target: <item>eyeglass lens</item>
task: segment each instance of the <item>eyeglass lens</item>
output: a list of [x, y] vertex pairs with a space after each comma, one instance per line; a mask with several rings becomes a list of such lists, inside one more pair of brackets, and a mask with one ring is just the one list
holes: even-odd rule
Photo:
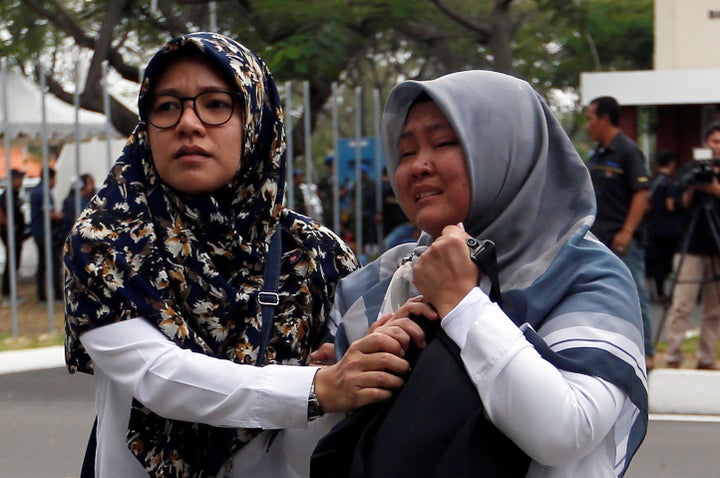
[[154, 96], [151, 101], [148, 116], [150, 123], [157, 128], [170, 128], [176, 126], [183, 114], [186, 101], [192, 101], [193, 110], [202, 123], [211, 126], [219, 126], [229, 121], [233, 114], [235, 93], [220, 91], [209, 91], [198, 94], [194, 97], [179, 97], [167, 94]]

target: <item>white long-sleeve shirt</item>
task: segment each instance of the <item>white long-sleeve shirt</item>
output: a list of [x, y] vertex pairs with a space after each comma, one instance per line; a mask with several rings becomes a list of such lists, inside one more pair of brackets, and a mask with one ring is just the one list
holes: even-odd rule
[[623, 407], [631, 405], [626, 394], [613, 384], [597, 377], [560, 370], [542, 358], [524, 336], [521, 330], [479, 288], [475, 288], [442, 320], [442, 327], [461, 349], [461, 355], [468, 374], [478, 391], [489, 419], [532, 459], [527, 477], [577, 478], [615, 477], [615, 451], [617, 444], [612, 430]]
[[[80, 338], [95, 363], [99, 425], [96, 468], [98, 477], [122, 476], [131, 478], [148, 476], [124, 444], [132, 397], [136, 398], [155, 412], [165, 417], [229, 427], [259, 427], [265, 429], [286, 429], [266, 451], [268, 432], [262, 434], [235, 454], [223, 471], [226, 476], [284, 477], [293, 478], [306, 476], [309, 457], [317, 441], [342, 415], [338, 414], [314, 421], [307, 430], [307, 398], [316, 367], [273, 365], [262, 367], [237, 364], [181, 349], [143, 319], [135, 319], [94, 329]], [[469, 376], [477, 388], [489, 419], [532, 458], [528, 477], [615, 477], [613, 459], [616, 446], [612, 428], [628, 398], [620, 389], [604, 380], [591, 376], [559, 370], [542, 358], [525, 338], [521, 330], [476, 287], [442, 321], [443, 328], [458, 345]]]
[[138, 318], [97, 328], [82, 335], [81, 340], [95, 364], [96, 390], [96, 405], [98, 414], [96, 474], [99, 478], [113, 477], [134, 478], [148, 475], [126, 446], [125, 439], [133, 396], [160, 416], [181, 420], [204, 423], [220, 427], [238, 427], [272, 429], [287, 429], [277, 437], [270, 448], [266, 450], [269, 432], [264, 432], [236, 453], [219, 476], [238, 477], [242, 476], [292, 478], [307, 476], [310, 455], [315, 443], [343, 414], [329, 414], [308, 424], [307, 416], [308, 395], [317, 367], [276, 365], [261, 367], [238, 364], [182, 349], [146, 321]]

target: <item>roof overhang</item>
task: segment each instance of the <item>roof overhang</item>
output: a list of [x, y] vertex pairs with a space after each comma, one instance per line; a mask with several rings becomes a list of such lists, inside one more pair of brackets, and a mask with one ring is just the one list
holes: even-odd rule
[[653, 70], [581, 73], [580, 88], [582, 104], [586, 105], [596, 97], [605, 96], [614, 96], [621, 105], [661, 105], [684, 104], [709, 104], [720, 103], [720, 68], [717, 69], [679, 70]]

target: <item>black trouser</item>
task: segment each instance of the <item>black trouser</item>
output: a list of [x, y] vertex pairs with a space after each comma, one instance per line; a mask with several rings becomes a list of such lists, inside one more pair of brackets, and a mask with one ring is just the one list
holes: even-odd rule
[[[34, 236], [38, 251], [38, 260], [36, 276], [37, 296], [39, 301], [47, 301], [46, 291], [46, 258], [45, 242], [43, 237]], [[61, 264], [62, 253], [59, 247], [53, 246], [51, 256], [53, 272], [51, 288], [54, 292], [54, 298], [59, 301], [63, 300], [62, 263]], [[51, 290], [49, 286], [47, 290]]]
[[660, 236], [651, 238], [649, 247], [646, 274], [653, 279], [657, 297], [665, 296], [666, 294], [664, 283], [667, 278], [673, 270], [673, 257], [675, 253], [679, 242], [677, 236]]
[[[5, 248], [5, 269], [3, 273], [2, 284], [2, 296], [10, 296], [10, 274], [11, 260], [10, 247], [6, 229], [2, 228], [0, 231], [0, 235]], [[19, 270], [20, 261], [23, 243], [23, 239], [22, 234], [15, 234], [15, 262], [14, 267], [15, 271]]]

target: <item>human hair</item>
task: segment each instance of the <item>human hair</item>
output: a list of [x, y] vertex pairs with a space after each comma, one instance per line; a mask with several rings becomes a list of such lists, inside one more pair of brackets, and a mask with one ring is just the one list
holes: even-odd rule
[[619, 125], [621, 107], [615, 98], [610, 96], [601, 96], [592, 100], [590, 104], [595, 104], [596, 108], [595, 112], [598, 117], [607, 116], [614, 127]]
[[720, 121], [716, 121], [716, 122], [711, 123], [705, 130], [703, 138], [704, 138], [704, 141], [707, 141], [710, 135], [717, 131], [720, 131]]
[[672, 152], [668, 151], [658, 151], [655, 157], [656, 164], [660, 167], [664, 167], [675, 161], [675, 156]]
[[431, 101], [433, 101], [432, 99], [427, 92], [423, 91], [422, 90], [412, 102], [409, 109], [410, 109], [415, 105], [419, 103]]

